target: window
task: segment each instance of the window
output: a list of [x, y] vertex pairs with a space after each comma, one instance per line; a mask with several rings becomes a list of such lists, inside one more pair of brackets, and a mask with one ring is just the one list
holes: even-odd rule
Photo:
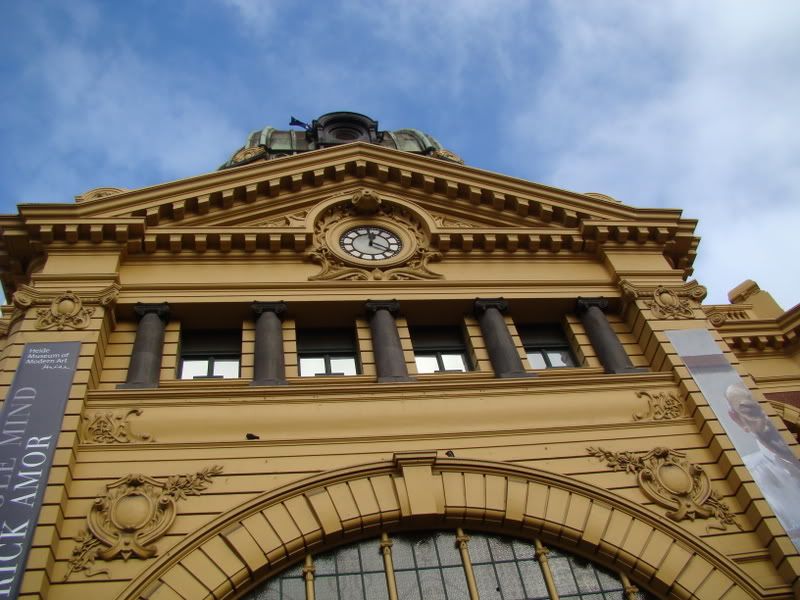
[[568, 342], [561, 327], [555, 324], [523, 325], [517, 328], [525, 350], [531, 369], [545, 369], [577, 366]]
[[304, 330], [297, 330], [297, 347], [300, 376], [304, 377], [334, 375], [357, 375], [359, 371], [355, 338], [353, 330], [349, 329], [314, 329]]
[[[466, 572], [471, 574], [481, 600], [551, 599], [574, 600], [621, 600], [628, 598], [655, 600], [655, 596], [645, 591], [626, 588], [631, 583], [625, 575], [602, 567], [583, 558], [537, 542], [471, 531], [468, 537], [462, 537], [463, 531], [404, 532], [344, 545], [322, 553], [308, 556], [305, 565], [301, 562], [264, 582], [243, 596], [243, 600], [305, 600], [310, 597], [331, 600], [389, 600], [388, 580], [392, 579], [400, 598], [407, 600], [465, 600], [470, 598]], [[385, 556], [391, 558], [392, 570], [388, 571]]]
[[235, 330], [210, 330], [208, 331], [188, 331], [181, 334], [181, 342], [180, 379], [229, 378], [240, 378], [241, 331]]
[[459, 327], [414, 327], [410, 329], [417, 371], [422, 374], [426, 373], [447, 372], [465, 372], [471, 369], [462, 335]]

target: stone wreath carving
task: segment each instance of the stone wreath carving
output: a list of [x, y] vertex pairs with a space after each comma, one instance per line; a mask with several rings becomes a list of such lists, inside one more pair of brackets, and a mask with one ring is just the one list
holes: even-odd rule
[[[309, 253], [311, 260], [319, 264], [322, 271], [308, 278], [312, 280], [412, 280], [439, 279], [443, 276], [432, 271], [428, 267], [429, 262], [441, 259], [441, 253], [429, 249], [429, 240], [421, 223], [411, 211], [383, 200], [370, 190], [359, 190], [349, 199], [333, 205], [322, 212], [315, 224], [312, 247]], [[358, 216], [369, 216], [392, 221], [413, 237], [415, 244], [413, 253], [398, 266], [376, 266], [372, 268], [361, 266], [338, 255], [329, 247], [328, 238], [329, 230], [344, 219]]]
[[645, 495], [658, 505], [668, 509], [666, 516], [674, 521], [679, 522], [686, 519], [713, 519], [707, 530], [713, 529], [726, 530], [728, 525], [735, 525], [741, 529], [733, 514], [717, 492], [711, 489], [710, 481], [702, 466], [689, 462], [684, 453], [663, 447], [658, 447], [646, 453], [624, 452], [617, 452], [590, 446], [587, 450], [589, 454], [598, 458], [615, 471], [624, 471], [637, 476], [639, 486]]
[[684, 402], [679, 399], [674, 393], [664, 392], [648, 393], [650, 392], [636, 392], [637, 398], [646, 398], [648, 403], [648, 408], [644, 411], [638, 411], [633, 414], [633, 420], [654, 420], [652, 421], [678, 419], [687, 416]]
[[112, 444], [116, 443], [125, 444], [137, 442], [151, 442], [155, 441], [150, 434], [144, 433], [139, 434], [133, 431], [130, 419], [133, 415], [138, 416], [142, 414], [142, 409], [131, 409], [126, 411], [108, 412], [99, 412], [82, 416], [81, 438], [83, 443], [94, 444]]
[[126, 562], [130, 557], [149, 558], [157, 554], [156, 546], [151, 544], [166, 533], [173, 523], [177, 514], [177, 502], [191, 495], [198, 495], [208, 488], [213, 477], [222, 473], [222, 466], [214, 465], [192, 474], [171, 476], [164, 482], [141, 474], [130, 474], [106, 486], [106, 494], [96, 498], [87, 518], [88, 529], [81, 532], [75, 539], [77, 545], [73, 550], [65, 577], [65, 582], [74, 572], [85, 571], [87, 577], [109, 573], [108, 568], [98, 568], [94, 566], [97, 559], [109, 561], [121, 556]]
[[651, 310], [656, 318], [665, 320], [678, 319], [694, 319], [693, 309], [706, 297], [707, 292], [706, 288], [695, 281], [677, 287], [673, 286], [639, 287], [627, 281], [622, 281], [622, 286], [625, 297], [629, 300], [644, 299], [646, 307]]
[[12, 323], [23, 317], [28, 309], [41, 306], [45, 308], [36, 308], [37, 319], [35, 325], [36, 329], [45, 330], [54, 328], [60, 330], [68, 328], [75, 329], [84, 329], [89, 325], [90, 319], [95, 310], [93, 307], [86, 307], [85, 304], [96, 304], [104, 307], [112, 305], [116, 301], [121, 287], [116, 283], [98, 292], [92, 293], [84, 293], [80, 297], [70, 289], [56, 296], [49, 295], [33, 287], [24, 284], [19, 286], [18, 290], [12, 297], [14, 311], [8, 323]]

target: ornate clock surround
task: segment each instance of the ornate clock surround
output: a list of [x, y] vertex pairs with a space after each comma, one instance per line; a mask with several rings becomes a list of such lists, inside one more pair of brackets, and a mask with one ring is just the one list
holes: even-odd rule
[[[322, 270], [308, 279], [313, 280], [392, 280], [437, 279], [443, 277], [428, 268], [428, 262], [441, 259], [441, 254], [430, 249], [430, 224], [420, 210], [408, 203], [382, 197], [369, 189], [360, 189], [346, 196], [333, 198], [310, 217], [314, 224], [313, 244], [308, 253], [311, 260], [319, 264]], [[386, 229], [400, 239], [401, 247], [396, 255], [376, 260], [359, 258], [348, 253], [341, 244], [342, 235], [353, 228], [362, 226]]]

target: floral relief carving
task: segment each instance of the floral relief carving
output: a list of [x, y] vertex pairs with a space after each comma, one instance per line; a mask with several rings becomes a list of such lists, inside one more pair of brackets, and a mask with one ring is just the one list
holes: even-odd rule
[[475, 226], [473, 224], [464, 221], [444, 216], [438, 215], [432, 215], [432, 217], [437, 226], [441, 228], [471, 228]]
[[678, 419], [686, 416], [686, 408], [684, 402], [677, 397], [674, 393], [668, 392], [658, 392], [654, 393], [646, 392], [636, 392], [637, 398], [646, 398], [648, 403], [648, 408], [644, 411], [638, 411], [633, 414], [634, 420], [650, 420], [654, 421]]
[[735, 525], [741, 529], [733, 514], [717, 492], [711, 489], [710, 481], [702, 466], [689, 462], [684, 453], [663, 447], [658, 447], [648, 452], [616, 452], [597, 447], [588, 447], [588, 453], [605, 462], [607, 467], [615, 471], [621, 471], [636, 475], [639, 487], [645, 495], [657, 504], [667, 509], [666, 516], [674, 521], [702, 519], [713, 519], [712, 523], [707, 526], [707, 530], [713, 529], [726, 530], [728, 525]]
[[142, 414], [141, 409], [131, 409], [126, 411], [108, 412], [98, 412], [82, 417], [81, 435], [83, 443], [96, 444], [112, 444], [117, 443], [124, 444], [138, 442], [151, 442], [155, 441], [150, 434], [144, 433], [139, 434], [133, 431], [130, 419], [133, 415], [138, 416]]
[[65, 576], [65, 581], [75, 572], [84, 571], [87, 577], [110, 572], [107, 568], [95, 568], [96, 559], [110, 561], [120, 556], [126, 561], [132, 556], [139, 558], [149, 558], [156, 555], [157, 550], [153, 543], [165, 534], [173, 523], [177, 514], [177, 502], [193, 495], [199, 495], [210, 486], [212, 478], [222, 473], [222, 466], [216, 465], [203, 469], [193, 474], [170, 476], [164, 482], [141, 474], [129, 474], [106, 486], [106, 493], [96, 498], [87, 517], [88, 528], [75, 537], [76, 544]]
[[66, 328], [77, 329], [84, 329], [88, 326], [95, 309], [91, 307], [84, 307], [82, 299], [68, 289], [67, 292], [54, 298], [49, 307], [36, 310], [37, 320], [35, 325], [36, 329], [49, 329], [54, 328], [61, 331]]
[[626, 300], [643, 299], [647, 308], [651, 310], [656, 318], [665, 320], [678, 319], [694, 319], [694, 310], [705, 297], [707, 293], [706, 288], [695, 281], [690, 282], [680, 286], [638, 286], [628, 281], [624, 281], [621, 283]]
[[[441, 279], [442, 275], [429, 270], [429, 262], [441, 259], [441, 254], [430, 249], [428, 236], [418, 218], [408, 210], [379, 198], [377, 194], [368, 190], [359, 190], [350, 199], [333, 205], [325, 210], [318, 218], [315, 224], [312, 247], [309, 253], [311, 260], [319, 264], [322, 270], [308, 279], [313, 280], [410, 280]], [[342, 257], [329, 247], [329, 231], [344, 219], [365, 215], [393, 223], [411, 236], [413, 252], [398, 265], [394, 264], [379, 265], [366, 267]]]
[[307, 211], [303, 211], [285, 216], [265, 222], [264, 226], [268, 228], [301, 227], [304, 227]]
[[36, 308], [36, 321], [34, 325], [37, 329], [44, 330], [53, 329], [62, 330], [67, 328], [76, 329], [84, 329], [89, 325], [91, 317], [96, 309], [85, 305], [94, 304], [104, 307], [112, 305], [116, 301], [121, 287], [115, 283], [97, 292], [83, 292], [80, 297], [71, 290], [67, 290], [61, 294], [54, 296], [28, 285], [20, 285], [17, 291], [13, 294], [12, 299], [14, 310], [8, 322], [12, 323], [25, 316], [28, 309]]
[[680, 297], [674, 290], [664, 287], [659, 287], [654, 290], [652, 295], [653, 299], [646, 302], [647, 305], [657, 318], [666, 319], [688, 319], [693, 318], [693, 310], [687, 298]]

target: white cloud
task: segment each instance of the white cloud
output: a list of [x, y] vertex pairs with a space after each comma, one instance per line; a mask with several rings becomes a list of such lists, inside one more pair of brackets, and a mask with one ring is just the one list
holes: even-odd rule
[[669, 4], [615, 4], [559, 4], [559, 55], [551, 67], [548, 89], [533, 105], [521, 108], [515, 126], [558, 148], [547, 174], [547, 183], [582, 191], [601, 191], [638, 206], [665, 206], [683, 208], [685, 216], [700, 219], [701, 246], [696, 275], [710, 289], [709, 302], [726, 302], [726, 292], [746, 278], [754, 278], [787, 308], [800, 300], [793, 234], [800, 219], [800, 163], [800, 139], [794, 134], [800, 117], [800, 86], [796, 75], [800, 56], [800, 6], [794, 3], [676, 2]]
[[[28, 136], [29, 148], [17, 148], [19, 160], [27, 153], [34, 161], [45, 158], [35, 150], [46, 139], [46, 161], [35, 175], [17, 183], [17, 201], [70, 201], [71, 196], [63, 197], [65, 188], [72, 195], [100, 186], [135, 187], [214, 170], [243, 140], [242, 132], [232, 125], [231, 118], [215, 104], [203, 73], [195, 69], [177, 73], [167, 65], [146, 60], [122, 40], [106, 43], [99, 48], [92, 42], [102, 25], [90, 13], [78, 15], [79, 25], [66, 36], [57, 34], [54, 21], [40, 21], [37, 51], [32, 56], [25, 75], [27, 83], [40, 92], [48, 110], [40, 116], [38, 137]], [[143, 172], [149, 180], [142, 181]]]

